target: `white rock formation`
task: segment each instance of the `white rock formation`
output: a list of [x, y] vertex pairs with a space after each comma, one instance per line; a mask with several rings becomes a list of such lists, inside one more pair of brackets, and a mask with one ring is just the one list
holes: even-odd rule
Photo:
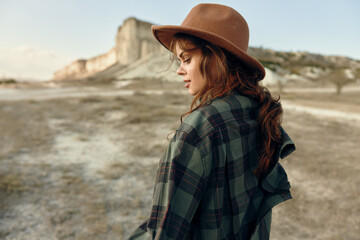
[[133, 17], [132, 17], [125, 20], [122, 26], [119, 27], [115, 40], [115, 47], [111, 48], [108, 52], [87, 60], [85, 59], [77, 60], [63, 68], [55, 72], [53, 80], [57, 80], [78, 79], [88, 77], [104, 70], [115, 64], [117, 64], [125, 66], [147, 56], [152, 53], [159, 53], [166, 52], [165, 48], [158, 43], [153, 36], [151, 30], [151, 23], [140, 21]]
[[140, 21], [134, 18], [128, 18], [118, 30], [116, 38], [116, 50], [117, 60], [119, 64], [126, 65], [135, 61], [149, 54], [154, 52], [158, 52], [163, 50], [163, 48], [154, 38], [151, 31], [151, 24], [146, 22]]

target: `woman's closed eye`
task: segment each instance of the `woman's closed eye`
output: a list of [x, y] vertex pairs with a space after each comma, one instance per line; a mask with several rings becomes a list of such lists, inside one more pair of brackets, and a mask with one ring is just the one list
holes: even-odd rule
[[181, 60], [182, 59], [178, 59], [176, 60], [179, 67], [182, 63], [186, 64], [190, 63], [191, 59], [192, 58], [188, 58]]
[[185, 63], [190, 63], [191, 59], [192, 58], [188, 58], [183, 61]]

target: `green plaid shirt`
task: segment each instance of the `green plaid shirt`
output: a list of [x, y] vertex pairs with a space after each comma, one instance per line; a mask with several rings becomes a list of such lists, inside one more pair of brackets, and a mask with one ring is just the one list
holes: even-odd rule
[[[253, 173], [257, 165], [258, 153], [258, 128], [256, 119], [258, 109], [255, 101], [236, 92], [227, 96], [215, 99], [209, 104], [191, 113], [179, 127], [159, 163], [154, 190], [151, 213], [148, 219], [131, 235], [129, 239], [202, 239], [206, 240], [219, 239], [269, 239], [271, 220], [271, 209], [276, 205], [291, 198], [290, 187], [285, 171], [278, 162], [260, 182]], [[282, 143], [277, 150], [277, 160], [286, 156], [296, 149], [294, 144], [282, 128]]]

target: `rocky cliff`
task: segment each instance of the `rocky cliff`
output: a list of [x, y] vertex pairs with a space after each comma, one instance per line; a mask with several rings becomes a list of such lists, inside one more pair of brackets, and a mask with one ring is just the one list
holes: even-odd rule
[[141, 21], [133, 17], [132, 17], [125, 20], [122, 25], [118, 29], [115, 40], [115, 46], [105, 53], [90, 59], [79, 59], [59, 70], [55, 72], [53, 80], [58, 80], [79, 79], [91, 76], [108, 68], [113, 65], [125, 66], [134, 62], [137, 60], [147, 56], [148, 54], [156, 52], [164, 52], [165, 50], [154, 38], [151, 31], [151, 23]]
[[92, 58], [87, 60], [83, 59], [79, 59], [59, 70], [55, 72], [53, 80], [77, 79], [86, 77], [103, 70], [107, 68], [116, 63], [117, 60], [116, 55], [115, 47], [106, 53]]
[[129, 18], [124, 21], [123, 25], [118, 28], [116, 39], [116, 52], [117, 62], [122, 65], [127, 65], [137, 60], [146, 56], [151, 53], [164, 51], [163, 47], [155, 40], [151, 31], [151, 24], [147, 22], [140, 21], [135, 18]]

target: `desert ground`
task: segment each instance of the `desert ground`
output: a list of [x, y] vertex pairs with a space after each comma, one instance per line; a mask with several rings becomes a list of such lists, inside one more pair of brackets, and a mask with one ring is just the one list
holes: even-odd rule
[[[180, 125], [179, 116], [187, 110], [191, 99], [181, 83], [162, 82], [149, 79], [138, 79], [130, 81], [116, 81], [104, 83], [54, 83], [13, 86], [0, 89], [0, 211], [0, 239], [10, 240], [107, 239], [124, 239], [148, 216], [158, 160], [168, 143], [168, 135]], [[283, 126], [296, 144], [297, 149], [293, 154], [281, 161], [288, 174], [291, 185], [293, 199], [274, 207], [271, 240], [359, 240], [360, 230], [360, 90], [359, 85], [345, 87], [342, 95], [336, 95], [331, 87], [313, 89], [309, 88], [285, 87], [281, 97], [284, 109]]]

